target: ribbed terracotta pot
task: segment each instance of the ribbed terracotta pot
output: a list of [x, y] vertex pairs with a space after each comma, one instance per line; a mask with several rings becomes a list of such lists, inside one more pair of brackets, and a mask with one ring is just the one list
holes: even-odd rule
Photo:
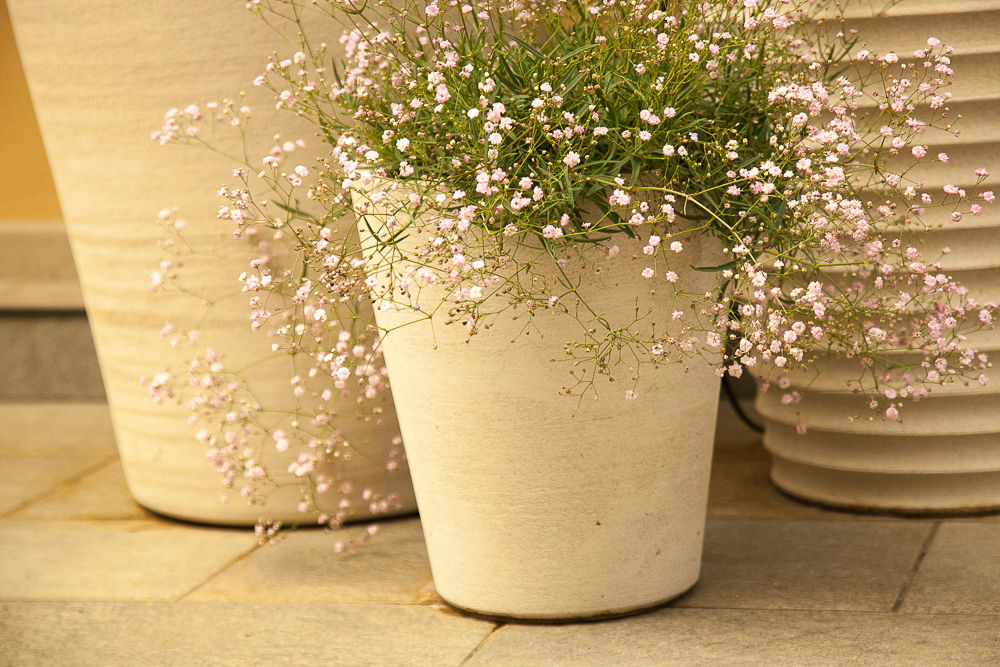
[[[757, 406], [765, 421], [764, 445], [772, 455], [772, 479], [778, 487], [796, 497], [840, 508], [917, 514], [981, 512], [1000, 509], [1000, 377], [995, 371], [990, 387], [951, 385], [934, 389], [930, 397], [904, 407], [902, 424], [877, 419], [848, 422], [850, 416], [865, 412], [864, 401], [847, 393], [846, 380], [860, 375], [860, 369], [850, 361], [835, 358], [820, 366], [819, 373], [792, 376], [793, 388], [803, 396], [800, 405], [781, 405], [779, 390], [758, 395]], [[901, 2], [883, 17], [863, 19], [868, 3], [849, 5], [849, 25], [878, 52], [894, 50], [903, 58], [933, 36], [957, 48], [951, 62], [956, 74], [950, 117], [964, 116], [955, 128], [963, 131], [958, 138], [940, 133], [928, 134], [929, 153], [947, 152], [953, 164], [946, 168], [923, 168], [909, 174], [933, 192], [949, 182], [971, 188], [974, 168], [985, 167], [992, 173], [984, 189], [1000, 189], [1000, 6], [998, 0], [972, 0], [960, 3]], [[932, 229], [911, 238], [930, 254], [946, 246], [952, 251], [941, 260], [947, 270], [979, 300], [1000, 300], [1000, 209], [986, 206], [981, 217], [967, 215], [957, 224], [947, 219], [947, 212], [932, 211], [928, 220]], [[1000, 353], [1000, 331], [977, 333], [973, 345], [997, 358]], [[800, 420], [809, 427], [803, 436], [794, 432]]]
[[[66, 0], [11, 0], [8, 4], [73, 249], [91, 323], [127, 482], [138, 503], [171, 517], [221, 524], [252, 524], [260, 517], [296, 523], [307, 517], [296, 510], [301, 491], [290, 487], [271, 493], [264, 508], [237, 499], [221, 504], [220, 476], [205, 459], [205, 446], [197, 443], [184, 406], [154, 405], [140, 381], [170, 366], [180, 367], [190, 350], [168, 348], [158, 333], [168, 320], [181, 332], [197, 328], [203, 344], [224, 353], [227, 368], [238, 368], [271, 355], [269, 338], [249, 331], [247, 298], [239, 293], [238, 275], [246, 269], [253, 249], [230, 241], [229, 223], [215, 220], [217, 186], [227, 182], [232, 163], [200, 149], [156, 146], [149, 138], [168, 108], [216, 99], [248, 89], [270, 51], [291, 49], [238, 2], [181, 1], [158, 3], [99, 0], [83, 3]], [[359, 490], [367, 486], [399, 497], [397, 513], [415, 509], [407, 472], [387, 473], [384, 463], [398, 425], [390, 402], [380, 423], [357, 421], [348, 415], [339, 424], [350, 440], [367, 449], [366, 456], [356, 456], [339, 471]], [[209, 307], [181, 292], [150, 295], [150, 278], [164, 252], [156, 245], [165, 237], [155, 222], [159, 209], [176, 206], [189, 225], [183, 234], [197, 251], [181, 270], [182, 282], [214, 304]], [[286, 357], [256, 367], [245, 375], [266, 409], [295, 408], [288, 381], [293, 372]], [[297, 126], [269, 102], [255, 108], [254, 122], [263, 143], [251, 143], [250, 156], [265, 154], [276, 132], [313, 143], [312, 131]], [[298, 452], [279, 453], [265, 445], [263, 464], [282, 473]], [[368, 503], [357, 500], [355, 518], [369, 518]], [[306, 163], [324, 150], [318, 141], [302, 159]], [[219, 142], [237, 136], [220, 133]]]
[[[659, 605], [689, 590], [699, 575], [719, 380], [714, 368], [702, 359], [693, 359], [688, 370], [678, 365], [641, 369], [636, 401], [623, 399], [631, 384], [631, 369], [615, 368], [616, 384], [598, 377], [599, 400], [561, 396], [561, 388], [573, 385], [563, 343], [580, 338], [581, 324], [571, 316], [549, 310], [513, 320], [507, 311], [470, 339], [462, 323], [446, 324], [445, 308], [421, 322], [410, 308], [376, 307], [379, 328], [390, 330], [383, 342], [437, 592], [451, 605], [486, 617], [555, 620], [618, 616]], [[585, 270], [571, 252], [565, 270], [591, 308], [624, 325], [649, 308], [666, 319], [673, 303], [667, 294], [649, 297], [649, 281], [640, 277], [642, 250], [621, 240], [621, 259], [604, 263], [601, 275]], [[719, 244], [708, 239], [685, 240], [686, 264], [718, 264]], [[365, 228], [380, 229], [386, 218], [385, 204], [374, 206], [359, 226], [368, 258], [374, 257]], [[710, 288], [706, 274], [686, 269], [678, 283], [696, 292]], [[441, 300], [441, 288], [422, 286], [418, 302], [425, 313]], [[403, 244], [416, 244], [420, 234], [412, 232]], [[589, 248], [602, 258], [603, 249]]]

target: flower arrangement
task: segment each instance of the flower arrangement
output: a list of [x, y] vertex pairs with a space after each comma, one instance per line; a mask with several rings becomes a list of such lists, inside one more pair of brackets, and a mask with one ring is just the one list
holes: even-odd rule
[[[861, 360], [867, 374], [851, 381], [887, 419], [899, 419], [903, 398], [919, 399], [933, 385], [949, 381], [986, 382], [987, 358], [966, 343], [967, 332], [992, 325], [996, 303], [978, 304], [936, 264], [939, 252], [911, 242], [930, 216], [979, 215], [995, 195], [952, 186], [930, 193], [913, 176], [922, 165], [948, 169], [948, 155], [928, 155], [926, 133], [953, 129], [946, 114], [951, 50], [934, 38], [914, 54], [871, 54], [819, 13], [819, 3], [806, 0], [557, 2], [408, 0], [401, 2], [253, 0], [246, 5], [294, 41], [289, 55], [273, 55], [254, 85], [271, 93], [276, 107], [307, 121], [329, 154], [309, 163], [296, 159], [303, 142], [279, 138], [267, 156], [242, 159], [218, 216], [232, 222], [237, 236], [277, 234], [294, 242], [294, 268], [278, 271], [266, 250], [240, 279], [252, 299], [254, 327], [269, 323], [282, 339], [275, 348], [305, 352], [317, 374], [340, 387], [351, 378], [380, 387], [379, 340], [395, 332], [376, 329], [365, 304], [465, 329], [473, 339], [503, 316], [524, 317], [526, 331], [537, 312], [557, 311], [579, 321], [579, 336], [564, 343], [572, 379], [562, 389], [579, 397], [598, 390], [597, 378], [624, 378], [624, 398], [635, 399], [639, 367], [708, 360], [733, 377], [764, 366], [780, 376], [830, 352]], [[583, 262], [594, 274], [609, 261], [628, 264], [643, 280], [642, 295], [659, 293], [664, 300], [619, 322], [589, 304], [566, 265]], [[154, 140], [204, 144], [205, 124], [226, 124], [246, 133], [252, 112], [236, 101], [213, 107], [172, 110]], [[336, 47], [316, 37], [315, 17], [347, 26]], [[322, 335], [304, 336], [339, 317], [353, 323], [333, 343]], [[690, 248], [706, 237], [719, 245], [719, 261], [707, 265]], [[275, 294], [292, 295], [295, 315], [272, 308]], [[695, 274], [712, 278], [710, 290], [684, 278]], [[340, 222], [352, 216], [359, 222], [360, 239]]]
[[[230, 341], [216, 340], [207, 348], [200, 330], [180, 331], [169, 322], [160, 333], [169, 346], [190, 348], [187, 367], [166, 369], [143, 380], [155, 402], [180, 401], [187, 407], [206, 457], [221, 476], [225, 503], [234, 492], [261, 511], [256, 531], [264, 542], [275, 538], [285, 521], [303, 523], [311, 520], [335, 529], [347, 521], [382, 517], [412, 510], [413, 503], [400, 438], [375, 332], [343, 312], [337, 317], [316, 317], [316, 309], [303, 295], [301, 286], [287, 294], [282, 289], [301, 267], [294, 264], [295, 253], [280, 232], [264, 235], [252, 228], [236, 240], [222, 240], [218, 247], [187, 238], [187, 224], [175, 210], [163, 209], [158, 218], [165, 237], [159, 244], [164, 257], [152, 275], [151, 291], [183, 292], [208, 311], [222, 307], [220, 285], [199, 286], [187, 274], [192, 264], [222, 262], [233, 266], [233, 255], [253, 257], [252, 266], [264, 266], [277, 277], [265, 301], [256, 302], [249, 324], [271, 338], [269, 354], [253, 356], [241, 366], [232, 367], [224, 352]], [[357, 539], [335, 541], [335, 550], [354, 550], [378, 532], [374, 523]], [[233, 112], [228, 99], [217, 106], [220, 119]], [[298, 522], [285, 507], [296, 494]], [[284, 391], [274, 391], [285, 374], [289, 375]]]

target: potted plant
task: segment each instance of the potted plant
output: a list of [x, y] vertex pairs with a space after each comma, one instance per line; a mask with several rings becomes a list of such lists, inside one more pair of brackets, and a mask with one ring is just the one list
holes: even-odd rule
[[[772, 456], [771, 478], [780, 489], [799, 498], [839, 508], [912, 514], [981, 512], [1000, 509], [1000, 455], [995, 444], [1000, 425], [995, 381], [988, 370], [980, 381], [936, 387], [907, 387], [903, 374], [921, 355], [904, 337], [895, 350], [879, 359], [869, 359], [888, 381], [880, 388], [862, 381], [865, 359], [832, 354], [818, 371], [776, 375], [773, 379], [784, 384], [759, 395], [756, 405], [765, 422], [764, 444]], [[896, 82], [915, 77], [929, 61], [942, 80], [915, 116], [925, 123], [916, 133], [895, 133], [886, 139], [885, 153], [895, 150], [893, 171], [936, 206], [922, 214], [924, 225], [912, 224], [903, 232], [905, 243], [936, 260], [927, 274], [957, 280], [974, 300], [989, 305], [1000, 299], [997, 278], [997, 210], [990, 208], [1000, 166], [993, 148], [1000, 132], [990, 80], [1000, 58], [992, 33], [1000, 3], [982, 2], [961, 8], [922, 6], [911, 8], [904, 2], [875, 18], [863, 7], [855, 7], [836, 28], [854, 31], [860, 40], [854, 55], [875, 63], [886, 80]], [[986, 327], [969, 339], [976, 349], [990, 353], [1000, 347], [995, 328]], [[888, 419], [859, 418], [859, 400], [876, 401], [893, 416]], [[900, 411], [900, 397], [909, 393], [920, 400], [919, 407]], [[991, 323], [991, 309], [973, 308], [973, 319]], [[871, 88], [858, 102], [873, 109], [878, 102]], [[926, 59], [945, 40], [960, 46]], [[943, 365], [933, 373], [949, 374], [951, 366]], [[789, 402], [791, 392], [802, 399]]]
[[[254, 197], [246, 173], [222, 193], [236, 230], [283, 228], [297, 240], [305, 266], [318, 277], [302, 291], [320, 310], [366, 297], [373, 301], [438, 591], [450, 604], [485, 616], [547, 620], [621, 615], [663, 603], [691, 588], [698, 575], [719, 376], [766, 364], [785, 370], [808, 364], [826, 348], [874, 356], [896, 344], [872, 325], [901, 312], [877, 296], [890, 273], [904, 284], [924, 278], [898, 239], [899, 210], [858, 196], [857, 179], [865, 176], [891, 195], [899, 184], [872, 155], [884, 136], [858, 123], [857, 88], [844, 74], [851, 42], [804, 28], [812, 4], [748, 0], [740, 4], [682, 1], [653, 6], [637, 0], [611, 3], [319, 3], [253, 1], [247, 5], [293, 37], [290, 53], [275, 56], [254, 83], [274, 93], [275, 106], [311, 122], [330, 154], [308, 166], [279, 151], [262, 160], [269, 193]], [[962, 321], [968, 305], [960, 288], [947, 279], [910, 294], [905, 311], [933, 324], [940, 313]], [[304, 19], [313, 10], [347, 24], [340, 62]], [[945, 361], [969, 355], [958, 331], [952, 327], [918, 348]], [[197, 114], [177, 112], [161, 135], [169, 141], [199, 130]], [[913, 110], [891, 108], [883, 120], [891, 128], [907, 128]], [[838, 266], [875, 266], [839, 282], [828, 278]], [[963, 375], [977, 375], [983, 363], [974, 354]], [[273, 274], [262, 266], [249, 276], [261, 284]], [[344, 217], [357, 221], [357, 236], [343, 229]]]
[[[233, 243], [230, 231], [215, 219], [215, 192], [204, 188], [232, 168], [228, 158], [160, 148], [148, 138], [156, 118], [179, 98], [202, 98], [242, 85], [258, 71], [266, 56], [257, 50], [278, 47], [284, 42], [240, 7], [227, 3], [176, 2], [127, 7], [115, 2], [78, 3], [52, 0], [43, 2], [9, 2], [15, 32], [65, 218], [95, 340], [124, 471], [131, 492], [140, 504], [166, 515], [208, 523], [253, 525], [261, 518], [286, 522], [336, 518], [342, 511], [339, 478], [352, 482], [350, 518], [358, 519], [415, 508], [402, 457], [389, 455], [399, 448], [394, 413], [383, 391], [375, 400], [381, 419], [356, 419], [356, 398], [365, 399], [367, 388], [351, 384], [335, 415], [322, 428], [309, 422], [330, 407], [304, 405], [289, 383], [297, 365], [306, 379], [309, 366], [272, 346], [273, 339], [251, 331], [246, 295], [235, 278], [260, 256], [262, 244], [271, 244], [272, 265], [296, 256], [267, 234], [252, 242]], [[307, 438], [277, 419], [298, 411], [302, 427], [323, 439], [350, 440], [358, 453], [349, 462], [318, 460]], [[183, 369], [193, 362], [194, 377], [210, 379], [183, 403], [167, 401], [159, 408], [150, 403], [150, 390], [162, 397], [169, 389], [165, 369]], [[274, 132], [295, 133], [295, 117], [261, 109], [254, 119], [270, 127], [270, 134], [246, 145], [249, 150], [269, 150]], [[260, 503], [220, 502], [227, 477], [234, 492], [251, 491]], [[169, 284], [181, 261], [180, 288], [152, 295], [150, 273]], [[211, 411], [211, 420], [192, 426], [187, 401], [197, 398], [193, 407]], [[332, 487], [316, 508], [310, 498], [317, 485]], [[208, 118], [240, 109], [221, 104], [215, 110], [202, 106]], [[243, 410], [259, 404], [269, 410], [249, 421]], [[340, 329], [331, 316], [327, 333], [334, 349]], [[153, 220], [166, 205], [162, 225], [172, 232], [167, 238]], [[243, 149], [219, 134], [218, 149]], [[199, 332], [198, 350], [183, 342], [191, 331]], [[304, 473], [313, 460], [324, 477]], [[281, 301], [275, 296], [270, 305], [278, 314]], [[122, 93], [109, 105], [108, 90]], [[160, 336], [166, 322], [172, 322], [172, 332]], [[259, 474], [265, 468], [278, 487]], [[371, 494], [380, 495], [372, 513]], [[226, 421], [230, 409], [241, 418]], [[287, 438], [272, 438], [283, 427]], [[324, 389], [340, 392], [330, 381]], [[225, 469], [222, 479], [213, 467]]]

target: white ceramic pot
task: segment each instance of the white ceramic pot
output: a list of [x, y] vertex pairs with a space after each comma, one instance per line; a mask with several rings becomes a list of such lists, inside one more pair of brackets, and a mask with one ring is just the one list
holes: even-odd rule
[[[571, 316], [549, 310], [513, 320], [508, 311], [470, 339], [462, 324], [447, 324], [443, 308], [429, 320], [395, 328], [418, 319], [410, 309], [375, 309], [380, 328], [392, 329], [383, 342], [437, 592], [452, 606], [489, 617], [555, 620], [617, 616], [659, 605], [692, 588], [699, 575], [719, 380], [712, 366], [697, 358], [685, 369], [678, 365], [641, 369], [636, 401], [623, 399], [632, 377], [629, 369], [616, 368], [617, 382], [598, 381], [599, 400], [561, 396], [559, 390], [572, 384], [563, 343], [579, 338], [582, 325]], [[585, 270], [572, 257], [565, 269], [591, 307], [612, 322], [626, 323], [649, 307], [665, 318], [671, 309], [671, 296], [648, 297], [649, 282], [638, 275], [643, 265], [641, 249], [618, 240], [622, 259], [606, 262], [600, 276]], [[717, 243], [693, 238], [684, 243], [691, 263], [718, 264]], [[685, 270], [679, 283], [704, 292], [712, 275]], [[425, 313], [441, 299], [440, 287], [422, 287], [418, 301]], [[358, 228], [380, 229], [386, 217], [384, 205], [374, 207]], [[421, 235], [410, 233], [408, 245]]]
[[[171, 350], [157, 334], [168, 320], [180, 331], [199, 329], [202, 342], [224, 353], [227, 367], [236, 368], [269, 356], [270, 339], [249, 331], [247, 300], [235, 279], [245, 269], [253, 251], [231, 241], [229, 223], [213, 219], [220, 204], [214, 190], [228, 179], [231, 162], [202, 150], [180, 147], [161, 148], [149, 139], [168, 108], [220, 98], [248, 88], [270, 51], [291, 49], [239, 3], [186, 0], [167, 3], [53, 0], [12, 0], [8, 5], [67, 226], [95, 340], [127, 482], [135, 500], [154, 511], [188, 520], [227, 524], [252, 524], [262, 515], [289, 523], [304, 520], [296, 508], [301, 491], [291, 487], [272, 493], [263, 509], [237, 499], [221, 504], [220, 476], [208, 463], [182, 405], [154, 405], [139, 378], [181, 365], [189, 350]], [[367, 456], [355, 456], [340, 472], [359, 489], [367, 486], [399, 496], [398, 514], [415, 508], [407, 473], [387, 474], [384, 463], [397, 427], [390, 402], [381, 423], [356, 421], [349, 417], [339, 425], [351, 440], [368, 449]], [[208, 309], [185, 293], [150, 295], [150, 276], [164, 252], [156, 245], [165, 237], [155, 222], [159, 209], [176, 206], [188, 224], [185, 236], [200, 253], [215, 257], [190, 256], [182, 272], [182, 281], [215, 304]], [[267, 409], [295, 408], [288, 381], [293, 372], [286, 357], [248, 371], [249, 383]], [[255, 109], [257, 126], [269, 128], [263, 144], [251, 144], [250, 155], [264, 155], [277, 131], [312, 142], [312, 131], [293, 125], [292, 114], [275, 112], [270, 102]], [[296, 452], [280, 454], [265, 443], [264, 464], [283, 473]], [[354, 518], [369, 518], [367, 503], [357, 502]], [[324, 149], [317, 141], [315, 152], [302, 157], [305, 162]]]
[[[802, 397], [800, 405], [782, 406], [778, 390], [758, 396], [757, 407], [765, 420], [764, 444], [773, 457], [771, 476], [777, 487], [798, 498], [842, 508], [917, 514], [979, 512], [1000, 509], [1000, 376], [994, 371], [990, 387], [947, 386], [934, 390], [930, 397], [904, 407], [902, 424], [880, 420], [847, 421], [850, 416], [864, 412], [864, 402], [846, 393], [845, 381], [861, 372], [851, 361], [831, 360], [815, 378], [807, 373], [791, 379]], [[1000, 192], [1000, 78], [1000, 3], [996, 0], [971, 0], [954, 7], [924, 2], [902, 2], [877, 19], [860, 19], [869, 3], [858, 2], [849, 25], [879, 52], [893, 50], [903, 56], [921, 47], [931, 35], [957, 47], [952, 61], [956, 74], [950, 117], [964, 116], [955, 129], [962, 129], [961, 136], [928, 135], [930, 153], [946, 151], [954, 164], [948, 169], [925, 168], [910, 175], [933, 191], [958, 178], [960, 186], [974, 184], [973, 168], [985, 167], [992, 173], [985, 187]], [[942, 263], [979, 301], [1000, 300], [1000, 209], [992, 205], [981, 217], [967, 216], [957, 224], [947, 220], [947, 212], [931, 212], [931, 230], [913, 239], [929, 251], [948, 246], [951, 250]], [[1000, 353], [1000, 330], [976, 334], [975, 346], [997, 358]], [[800, 420], [809, 426], [806, 435], [796, 435], [794, 427]]]

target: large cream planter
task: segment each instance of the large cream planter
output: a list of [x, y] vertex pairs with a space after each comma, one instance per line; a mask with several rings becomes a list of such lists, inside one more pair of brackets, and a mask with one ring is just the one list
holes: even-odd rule
[[[688, 371], [677, 365], [641, 369], [637, 400], [623, 400], [631, 372], [618, 368], [619, 383], [599, 382], [599, 399], [561, 396], [560, 389], [571, 384], [563, 343], [579, 338], [581, 324], [571, 316], [549, 310], [535, 315], [529, 325], [523, 311], [515, 322], [507, 312], [470, 339], [462, 324], [446, 324], [443, 313], [418, 322], [412, 310], [394, 307], [375, 309], [379, 328], [390, 330], [383, 343], [437, 592], [452, 606], [487, 617], [549, 620], [612, 617], [657, 606], [690, 590], [699, 576], [719, 381], [714, 368], [702, 359], [693, 360]], [[649, 282], [639, 276], [643, 262], [630, 258], [607, 263], [599, 276], [582, 268], [572, 253], [565, 270], [591, 307], [612, 322], [628, 322], [637, 310], [669, 313], [669, 297], [649, 298]], [[715, 242], [695, 238], [685, 242], [690, 263], [717, 261]], [[362, 236], [384, 224], [387, 208], [375, 204], [359, 226]], [[704, 273], [685, 270], [680, 283], [695, 291], [709, 289]], [[443, 295], [438, 287], [422, 287], [418, 302], [426, 313]], [[618, 241], [622, 257], [642, 256], [640, 248]], [[375, 256], [368, 243], [363, 242], [368, 258]]]
[[[221, 477], [205, 459], [205, 447], [197, 442], [185, 408], [174, 404], [154, 405], [140, 379], [181, 363], [191, 352], [184, 345], [173, 351], [157, 334], [168, 320], [181, 332], [197, 328], [203, 343], [224, 353], [227, 367], [238, 368], [269, 355], [270, 340], [249, 330], [247, 296], [241, 295], [236, 277], [246, 268], [253, 249], [231, 242], [229, 224], [215, 220], [217, 186], [227, 181], [232, 164], [203, 150], [178, 147], [161, 148], [148, 139], [168, 108], [235, 95], [258, 74], [269, 51], [290, 48], [237, 2], [146, 2], [47, 0], [11, 0], [8, 4], [70, 238], [99, 357], [128, 488], [139, 503], [159, 513], [188, 520], [224, 524], [253, 524], [261, 517], [292, 523], [308, 518], [296, 509], [301, 492], [290, 486], [271, 494], [264, 507], [251, 506], [238, 497], [223, 505]], [[356, 456], [335, 473], [351, 481], [358, 493], [367, 486], [399, 498], [392, 514], [416, 509], [406, 471], [388, 474], [384, 465], [397, 425], [390, 401], [380, 422], [346, 419], [338, 425], [353, 442], [366, 443], [366, 456]], [[184, 283], [215, 304], [208, 308], [184, 293], [150, 294], [150, 276], [163, 254], [156, 244], [165, 237], [155, 222], [159, 209], [176, 206], [188, 224], [184, 237], [200, 252], [189, 258], [181, 273]], [[286, 359], [276, 359], [247, 374], [250, 385], [268, 409], [295, 407], [289, 384], [292, 369]], [[311, 137], [265, 103], [254, 118], [268, 144], [251, 145], [251, 155], [264, 155], [276, 130], [311, 141]], [[296, 455], [265, 446], [263, 464], [282, 473]], [[352, 519], [370, 518], [368, 503], [357, 499]], [[321, 510], [335, 512], [339, 496], [334, 492]]]
[[[915, 514], [980, 512], [1000, 509], [1000, 376], [993, 370], [989, 387], [955, 384], [933, 389], [931, 396], [902, 409], [902, 423], [866, 418], [864, 402], [844, 388], [847, 380], [861, 371], [850, 360], [831, 359], [821, 366], [818, 373], [792, 376], [793, 388], [803, 396], [800, 405], [782, 405], [777, 388], [758, 396], [757, 407], [765, 421], [764, 445], [772, 455], [772, 481], [792, 496], [834, 507]], [[953, 7], [924, 2], [903, 2], [878, 19], [853, 18], [848, 24], [879, 52], [893, 50], [903, 56], [922, 46], [931, 35], [957, 47], [951, 63], [957, 72], [950, 117], [962, 115], [960, 136], [928, 135], [929, 152], [947, 151], [953, 164], [946, 168], [929, 168], [910, 175], [938, 192], [947, 181], [971, 187], [974, 168], [985, 167], [992, 173], [984, 188], [1000, 190], [1000, 5], [997, 0], [975, 0]], [[981, 301], [1000, 300], [1000, 208], [987, 205], [981, 218], [967, 215], [958, 223], [950, 222], [943, 211], [929, 214], [930, 230], [912, 238], [930, 253], [946, 246], [952, 251], [942, 259], [946, 269]], [[970, 340], [980, 349], [991, 354], [995, 365], [1000, 357], [1000, 330], [980, 332]], [[858, 3], [853, 17], [861, 17], [868, 3]], [[794, 431], [800, 421], [809, 427], [803, 436]], [[862, 419], [849, 422], [848, 417], [861, 414]]]

